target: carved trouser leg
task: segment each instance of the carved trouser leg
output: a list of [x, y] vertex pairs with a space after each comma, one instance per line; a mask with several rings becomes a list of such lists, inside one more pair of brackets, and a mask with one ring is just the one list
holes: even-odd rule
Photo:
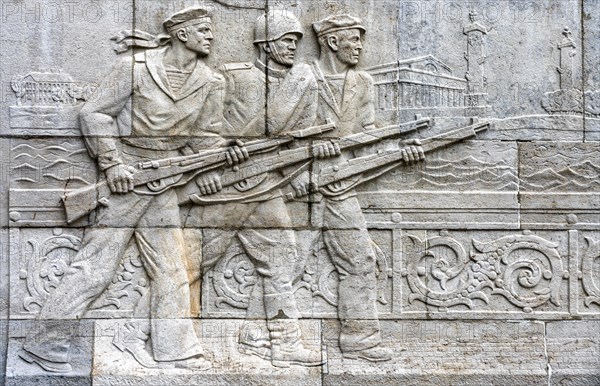
[[[59, 286], [50, 294], [39, 315], [40, 320], [81, 318], [90, 305], [106, 288], [112, 280], [123, 253], [131, 237], [135, 237], [146, 269], [150, 277], [152, 290], [151, 315], [159, 319], [153, 323], [151, 335], [157, 360], [171, 360], [182, 359], [202, 353], [190, 319], [168, 320], [159, 318], [174, 318], [189, 316], [189, 291], [187, 277], [182, 259], [183, 249], [176, 195], [172, 190], [158, 196], [144, 196], [131, 193], [126, 195], [112, 195], [109, 206], [99, 212], [97, 225], [86, 230], [81, 248], [66, 272]], [[43, 359], [54, 362], [68, 362], [71, 337], [63, 335], [59, 338], [51, 331], [60, 324], [52, 324], [48, 329], [26, 339], [24, 349]], [[161, 353], [170, 349], [168, 357]]]
[[371, 240], [366, 228], [366, 223], [356, 197], [351, 197], [340, 201], [326, 199], [323, 215], [323, 239], [331, 260], [339, 274], [338, 299], [338, 315], [341, 322], [341, 329], [339, 341], [341, 352], [351, 352], [365, 350], [376, 346], [381, 343], [380, 329], [376, 307], [377, 291], [376, 270], [376, 260], [374, 252], [371, 246]]
[[[285, 203], [281, 197], [269, 200], [245, 204], [231, 204], [228, 209], [222, 208], [218, 209], [227, 213], [235, 213], [242, 228], [238, 231], [208, 231], [204, 233], [206, 263], [217, 263], [216, 255], [231, 256], [243, 252], [253, 264], [259, 278], [252, 291], [245, 322], [240, 333], [241, 352], [257, 355], [265, 359], [271, 358], [275, 366], [287, 366], [291, 364], [308, 365], [318, 365], [322, 363], [320, 352], [304, 349], [300, 338], [298, 320], [300, 316], [292, 289], [292, 283], [299, 264], [295, 237]], [[205, 208], [205, 220], [215, 217], [217, 208]], [[276, 348], [272, 349], [274, 343]]]
[[292, 283], [298, 262], [295, 234], [291, 229], [291, 221], [288, 214], [286, 205], [281, 197], [259, 202], [231, 204], [224, 206], [206, 207], [204, 211], [204, 221], [208, 222], [213, 219], [217, 220], [219, 216], [235, 214], [236, 219], [230, 219], [231, 226], [242, 230], [212, 230], [204, 232], [204, 247], [203, 266], [208, 269], [224, 256], [243, 252], [253, 264], [258, 275], [262, 279], [264, 306], [268, 318], [277, 315], [280, 310], [290, 317], [298, 317], [298, 312], [292, 292]]

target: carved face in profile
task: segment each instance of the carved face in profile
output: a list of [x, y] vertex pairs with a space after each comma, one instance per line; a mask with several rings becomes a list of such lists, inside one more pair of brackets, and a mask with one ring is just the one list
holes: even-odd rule
[[287, 33], [278, 39], [268, 43], [265, 49], [268, 53], [269, 59], [274, 61], [282, 65], [290, 67], [294, 64], [295, 53], [299, 36], [293, 33]]
[[336, 56], [339, 61], [345, 64], [352, 66], [356, 65], [358, 62], [362, 48], [361, 31], [358, 29], [350, 29], [346, 30], [343, 30], [336, 34], [337, 38], [335, 43], [334, 51], [337, 47]]
[[182, 40], [187, 48], [201, 56], [206, 56], [210, 54], [211, 42], [213, 38], [211, 23], [207, 22], [202, 23], [196, 24], [180, 30], [176, 33], [181, 41]]

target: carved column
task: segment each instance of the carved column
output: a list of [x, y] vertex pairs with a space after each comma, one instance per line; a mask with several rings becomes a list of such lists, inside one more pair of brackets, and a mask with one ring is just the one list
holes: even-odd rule
[[562, 41], [558, 43], [558, 48], [560, 52], [560, 64], [557, 70], [560, 75], [560, 89], [563, 90], [573, 89], [573, 58], [576, 54], [574, 41], [572, 39], [572, 32], [566, 26], [562, 33], [565, 37]]
[[469, 15], [471, 23], [464, 28], [463, 32], [467, 37], [467, 49], [465, 53], [465, 58], [467, 62], [467, 72], [465, 76], [467, 80], [467, 95], [465, 95], [466, 105], [470, 107], [479, 107], [485, 105], [486, 89], [486, 81], [484, 73], [484, 65], [486, 58], [484, 51], [484, 37], [487, 33], [487, 28], [480, 24], [477, 20], [477, 12], [471, 11]]

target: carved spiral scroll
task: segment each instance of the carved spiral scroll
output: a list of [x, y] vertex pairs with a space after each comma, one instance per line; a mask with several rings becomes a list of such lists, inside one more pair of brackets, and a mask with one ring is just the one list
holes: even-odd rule
[[600, 272], [598, 272], [598, 265], [595, 265], [596, 261], [600, 260], [600, 242], [596, 242], [591, 239], [587, 238], [588, 247], [586, 249], [582, 259], [582, 276], [581, 276], [583, 288], [585, 292], [588, 296], [583, 300], [586, 307], [590, 307], [591, 304], [595, 304], [600, 305]]
[[[482, 243], [473, 239], [474, 251], [468, 257], [463, 246], [456, 240], [445, 236], [433, 237], [422, 241], [414, 236], [407, 236], [413, 243], [412, 249], [408, 248], [406, 268], [402, 273], [407, 279], [411, 292], [408, 299], [411, 304], [416, 300], [439, 307], [447, 307], [463, 304], [470, 308], [474, 306], [473, 299], [480, 299], [489, 305], [488, 295], [501, 295], [512, 304], [528, 312], [549, 302], [560, 307], [560, 289], [563, 278], [568, 277], [567, 272], [563, 271], [563, 264], [557, 249], [558, 245], [542, 238], [528, 234], [503, 237], [488, 243]], [[600, 290], [593, 279], [588, 279], [588, 287], [593, 288], [590, 292], [600, 294]], [[586, 272], [594, 272], [590, 268]]]
[[486, 295], [480, 291], [480, 287], [473, 286], [474, 278], [474, 272], [469, 269], [470, 260], [461, 244], [452, 238], [439, 236], [433, 237], [425, 240], [421, 240], [414, 236], [409, 236], [413, 243], [413, 250], [415, 254], [410, 257], [403, 275], [407, 277], [408, 283], [412, 291], [408, 299], [410, 303], [418, 300], [428, 304], [440, 307], [448, 307], [462, 304], [472, 308], [473, 304], [472, 299], [478, 298], [488, 303]]
[[[232, 253], [223, 257], [208, 274], [216, 294], [215, 306], [221, 308], [226, 305], [241, 309], [247, 309], [252, 288], [259, 280], [253, 264], [243, 253]], [[309, 290], [312, 297], [319, 297], [332, 306], [337, 306], [338, 298], [337, 292], [338, 278], [337, 270], [328, 258], [322, 259], [319, 258], [326, 255], [326, 250], [321, 241], [313, 246], [311, 254], [306, 262], [303, 275], [295, 281], [292, 289], [294, 293], [303, 288]], [[377, 273], [378, 301], [382, 304], [388, 304], [385, 294], [391, 273], [386, 256], [378, 246], [373, 241], [373, 247], [376, 255]]]
[[473, 259], [478, 262], [477, 267], [488, 266], [496, 275], [484, 275], [481, 279], [488, 279], [493, 289], [492, 294], [498, 294], [504, 297], [511, 303], [527, 312], [548, 302], [560, 307], [559, 293], [562, 280], [565, 275], [561, 258], [557, 250], [558, 245], [536, 236], [530, 235], [519, 235], [515, 236], [507, 236], [489, 243], [480, 243], [474, 239], [473, 244], [479, 254], [474, 254]]
[[215, 305], [220, 308], [225, 304], [238, 308], [246, 309], [248, 305], [251, 289], [258, 279], [253, 265], [243, 253], [231, 253], [223, 257], [215, 266], [208, 276], [212, 278], [213, 286], [217, 295]]
[[24, 298], [23, 306], [26, 311], [33, 312], [40, 309], [51, 291], [56, 288], [69, 265], [74, 252], [78, 251], [81, 241], [78, 237], [70, 235], [60, 235], [51, 237], [39, 244], [34, 240], [27, 241], [31, 247], [31, 253], [28, 257], [26, 271], [22, 273], [26, 282], [27, 288], [29, 295]]

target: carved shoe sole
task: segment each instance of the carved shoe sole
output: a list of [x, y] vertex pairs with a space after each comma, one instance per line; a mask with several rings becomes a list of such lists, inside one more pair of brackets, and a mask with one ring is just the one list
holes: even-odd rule
[[183, 369], [200, 371], [204, 371], [208, 370], [212, 367], [212, 363], [203, 358], [191, 358], [184, 360], [177, 361], [171, 362], [166, 362], [175, 368]]
[[313, 367], [320, 366], [324, 365], [327, 361], [326, 359], [322, 359], [322, 360], [310, 362], [297, 361], [293, 361], [273, 360], [271, 362], [273, 366], [282, 368], [286, 368], [290, 367], [290, 365], [302, 366], [307, 367]]
[[351, 352], [347, 352], [342, 354], [343, 358], [355, 360], [358, 359], [364, 359], [373, 362], [382, 362], [386, 361], [391, 360], [392, 356], [390, 352], [386, 350], [372, 348], [363, 351]]
[[271, 351], [269, 348], [265, 347], [255, 347], [240, 343], [238, 346], [238, 351], [243, 354], [248, 355], [253, 355], [258, 357], [264, 360], [271, 360]]
[[34, 363], [36, 364], [46, 371], [50, 372], [61, 373], [67, 373], [72, 371], [72, 367], [69, 363], [57, 362], [52, 362], [39, 357], [24, 350], [21, 350], [17, 355], [27, 363]]

